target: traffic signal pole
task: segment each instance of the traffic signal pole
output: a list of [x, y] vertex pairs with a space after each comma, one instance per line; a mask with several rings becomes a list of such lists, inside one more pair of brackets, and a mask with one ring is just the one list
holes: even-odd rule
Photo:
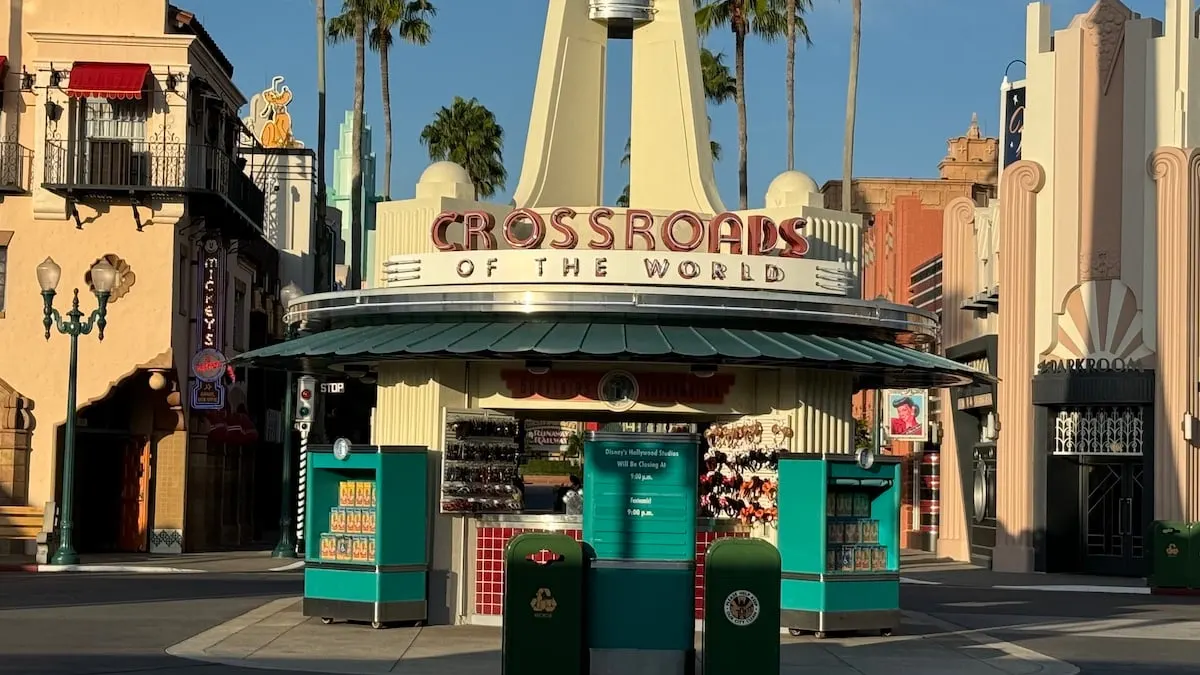
[[294, 413], [295, 428], [299, 432], [300, 442], [300, 451], [298, 468], [296, 515], [295, 520], [297, 547], [303, 554], [305, 550], [305, 516], [307, 473], [307, 452], [308, 438], [313, 425], [317, 381], [315, 377], [305, 375], [298, 378], [295, 389], [297, 398]]

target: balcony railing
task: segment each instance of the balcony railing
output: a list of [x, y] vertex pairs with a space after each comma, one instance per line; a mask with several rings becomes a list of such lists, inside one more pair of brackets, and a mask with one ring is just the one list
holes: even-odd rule
[[126, 198], [182, 199], [187, 196], [216, 197], [235, 210], [261, 233], [265, 207], [264, 193], [243, 170], [244, 162], [235, 160], [222, 150], [211, 145], [150, 140], [91, 138], [79, 140], [49, 140], [46, 144], [44, 186], [53, 192], [79, 200], [109, 201]]
[[31, 182], [31, 173], [33, 157], [33, 151], [13, 140], [0, 141], [0, 195], [24, 194], [28, 192]]

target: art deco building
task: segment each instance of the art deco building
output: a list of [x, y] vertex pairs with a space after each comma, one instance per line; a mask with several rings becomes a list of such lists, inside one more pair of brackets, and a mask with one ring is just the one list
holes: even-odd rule
[[1199, 17], [1189, 0], [1165, 0], [1163, 19], [1139, 16], [1117, 0], [1101, 0], [1058, 30], [1052, 29], [1049, 4], [1035, 2], [1027, 8], [1026, 77], [1001, 89], [1006, 125], [998, 201], [985, 207], [965, 198], [950, 203], [945, 211], [943, 333], [946, 356], [994, 372], [1000, 384], [944, 390], [940, 553], [989, 564], [996, 570], [1145, 575], [1151, 555], [1148, 524], [1154, 519], [1200, 520], [1200, 440], [1195, 417], [1200, 411], [1200, 334], [1195, 325], [1200, 289], [1195, 283], [1200, 245], [1195, 225], [1200, 209], [1200, 120], [1184, 112], [1200, 105]]

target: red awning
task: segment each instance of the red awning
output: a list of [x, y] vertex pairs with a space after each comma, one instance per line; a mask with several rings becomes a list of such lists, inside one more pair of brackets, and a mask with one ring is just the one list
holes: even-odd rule
[[151, 68], [148, 64], [77, 62], [72, 67], [67, 92], [69, 96], [83, 98], [91, 97], [117, 99], [141, 99], [146, 86], [146, 80]]
[[0, 56], [0, 72], [3, 72], [7, 67], [7, 56]]

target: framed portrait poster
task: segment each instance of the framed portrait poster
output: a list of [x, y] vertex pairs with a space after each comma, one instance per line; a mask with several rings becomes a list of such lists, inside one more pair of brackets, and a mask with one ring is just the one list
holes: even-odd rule
[[889, 439], [907, 441], [925, 441], [928, 437], [928, 391], [921, 389], [907, 389], [903, 390], [883, 390], [883, 412], [885, 428]]

